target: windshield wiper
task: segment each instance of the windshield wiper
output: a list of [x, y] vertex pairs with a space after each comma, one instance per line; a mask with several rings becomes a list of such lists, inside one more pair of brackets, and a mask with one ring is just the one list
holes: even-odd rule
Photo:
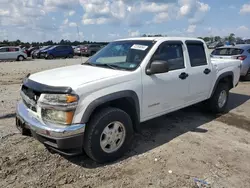
[[81, 65], [86, 65], [95, 66], [95, 65], [87, 61], [87, 62], [82, 63]]
[[104, 63], [106, 64], [94, 64], [97, 66], [107, 67], [113, 69], [115, 69], [116, 70], [120, 68], [120, 67], [116, 65], [110, 64]]

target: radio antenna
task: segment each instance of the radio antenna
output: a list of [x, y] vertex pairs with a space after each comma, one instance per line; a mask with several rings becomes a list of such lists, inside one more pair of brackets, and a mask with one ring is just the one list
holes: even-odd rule
[[[79, 39], [80, 44], [81, 44], [81, 40], [80, 35], [78, 24], [76, 24], [77, 28], [77, 31]], [[82, 65], [83, 63], [82, 54], [81, 47], [82, 46], [79, 47], [80, 49], [81, 63]]]

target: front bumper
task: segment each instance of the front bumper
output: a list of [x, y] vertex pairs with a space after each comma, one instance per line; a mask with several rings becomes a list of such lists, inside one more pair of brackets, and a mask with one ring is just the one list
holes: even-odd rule
[[30, 131], [31, 135], [47, 147], [62, 154], [67, 155], [75, 155], [79, 154], [83, 152], [83, 136], [85, 129], [85, 124], [76, 124], [69, 126], [54, 125], [50, 124], [48, 125], [43, 123], [36, 118], [32, 111], [25, 106], [23, 102], [19, 102], [17, 105], [16, 114], [16, 126], [21, 132], [26, 131]]

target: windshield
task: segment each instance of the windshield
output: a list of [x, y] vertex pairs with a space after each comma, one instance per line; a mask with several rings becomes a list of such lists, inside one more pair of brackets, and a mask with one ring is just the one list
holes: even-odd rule
[[212, 55], [228, 56], [238, 55], [242, 54], [244, 50], [243, 49], [235, 48], [217, 48], [219, 49], [215, 49], [212, 53]]
[[41, 48], [40, 49], [40, 50], [44, 50], [50, 48], [52, 46], [45, 46]]
[[150, 40], [151, 41], [135, 40], [129, 41], [117, 41], [109, 43], [108, 45], [101, 49], [98, 53], [93, 56], [88, 60], [88, 64], [93, 64], [91, 65], [99, 66], [108, 65], [107, 68], [115, 67], [118, 69], [134, 70], [135, 69], [139, 66], [154, 43], [154, 41]]

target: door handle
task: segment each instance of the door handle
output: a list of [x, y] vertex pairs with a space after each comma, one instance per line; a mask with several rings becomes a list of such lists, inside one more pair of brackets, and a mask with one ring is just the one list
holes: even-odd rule
[[187, 78], [189, 75], [187, 73], [183, 72], [179, 75], [179, 78], [183, 80]]
[[204, 70], [204, 74], [208, 74], [212, 71], [211, 70], [207, 68]]

